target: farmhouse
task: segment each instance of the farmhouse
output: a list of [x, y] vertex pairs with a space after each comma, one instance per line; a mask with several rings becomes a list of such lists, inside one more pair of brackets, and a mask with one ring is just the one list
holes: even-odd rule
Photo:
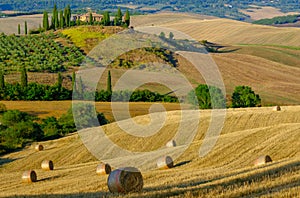
[[[81, 21], [85, 22], [89, 22], [90, 13], [86, 13], [86, 14], [77, 15], [73, 16], [73, 20], [76, 21], [79, 19]], [[96, 13], [92, 13], [93, 19], [93, 21], [101, 21], [103, 17], [104, 16]]]

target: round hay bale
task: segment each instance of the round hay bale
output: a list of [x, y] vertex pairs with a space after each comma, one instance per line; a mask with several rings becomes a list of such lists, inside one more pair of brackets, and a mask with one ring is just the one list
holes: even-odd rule
[[272, 162], [272, 160], [270, 156], [268, 155], [264, 155], [262, 156], [261, 156], [254, 161], [254, 165], [257, 166], [263, 165], [267, 163]]
[[273, 106], [273, 111], [281, 111], [281, 107], [279, 106], [275, 106], [274, 108]]
[[171, 141], [167, 142], [166, 147], [171, 148], [172, 147], [176, 147], [176, 141], [174, 140], [169, 140]]
[[124, 168], [116, 169], [110, 173], [107, 182], [107, 184], [110, 192], [115, 193], [121, 193], [138, 192], [142, 190], [143, 186], [143, 178], [141, 173], [137, 168], [131, 167], [126, 167]]
[[41, 167], [42, 169], [47, 171], [52, 170], [54, 169], [54, 165], [52, 161], [50, 160], [43, 160], [41, 164]]
[[36, 172], [32, 170], [27, 170], [29, 171], [25, 171], [22, 176], [22, 181], [26, 183], [36, 182], [37, 180], [37, 176]]
[[110, 174], [111, 172], [111, 167], [110, 165], [105, 163], [102, 163], [98, 165], [96, 169], [96, 173], [99, 175], [103, 175]]
[[169, 156], [165, 156], [160, 158], [157, 160], [157, 167], [160, 169], [168, 169], [173, 167], [173, 161], [171, 157]]
[[38, 151], [42, 151], [44, 149], [43, 145], [39, 144], [35, 146], [35, 150]]

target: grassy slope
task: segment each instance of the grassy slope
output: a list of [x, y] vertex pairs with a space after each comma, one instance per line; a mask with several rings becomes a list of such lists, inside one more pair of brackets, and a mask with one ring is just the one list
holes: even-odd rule
[[[299, 150], [300, 106], [284, 107], [281, 112], [274, 112], [269, 108], [240, 109], [228, 110], [221, 136], [212, 152], [202, 158], [198, 157], [198, 151], [210, 119], [210, 111], [201, 111], [202, 118], [199, 129], [195, 139], [191, 145], [180, 158], [176, 159], [175, 164], [190, 161], [190, 162], [169, 170], [156, 170], [143, 172], [144, 182], [144, 190], [140, 193], [129, 194], [128, 197], [155, 197], [160, 196], [189, 197], [193, 196], [218, 197], [262, 196], [266, 197], [283, 195], [295, 197], [299, 196], [300, 176], [300, 154]], [[47, 150], [40, 152], [35, 152], [32, 145], [25, 149], [2, 157], [1, 162], [12, 161], [3, 165], [0, 170], [1, 181], [0, 196], [31, 195], [58, 195], [63, 196], [70, 195], [103, 196], [110, 196], [115, 197], [119, 195], [109, 193], [106, 183], [107, 176], [96, 176], [95, 170], [98, 160], [93, 157], [82, 144], [78, 135], [76, 134], [57, 140], [42, 142]], [[177, 124], [180, 120], [180, 112], [170, 112], [168, 116], [167, 127], [157, 134], [150, 138], [143, 148], [147, 150], [153, 147], [160, 147], [171, 137], [170, 130], [176, 130]], [[106, 133], [118, 144], [136, 150], [144, 140], [140, 139], [130, 138], [119, 129], [116, 123], [105, 126]], [[21, 172], [30, 168], [37, 170], [39, 182], [32, 184], [21, 184]], [[274, 162], [266, 166], [258, 167], [253, 167], [252, 163], [255, 158], [263, 154], [268, 154], [273, 158]], [[43, 172], [39, 166], [42, 159], [52, 159], [55, 164], [55, 171], [49, 172]], [[148, 121], [148, 116], [134, 118], [141, 123]], [[189, 131], [188, 126], [185, 130]]]
[[114, 27], [108, 26], [110, 27], [94, 26], [78, 26], [80, 27], [71, 28], [63, 30], [62, 31], [63, 34], [68, 36], [74, 44], [84, 50], [87, 55], [89, 51], [90, 51], [98, 44], [103, 40], [115, 33], [119, 32], [123, 30], [123, 28], [119, 27]]

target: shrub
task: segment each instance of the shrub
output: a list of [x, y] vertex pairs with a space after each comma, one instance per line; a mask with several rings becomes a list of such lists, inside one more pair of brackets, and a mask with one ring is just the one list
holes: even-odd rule
[[202, 109], [221, 108], [225, 108], [226, 106], [226, 100], [224, 94], [223, 94], [221, 89], [213, 86], [209, 86], [204, 84], [200, 84], [196, 89], [188, 93], [187, 99], [190, 104], [197, 105]]
[[250, 86], [237, 86], [234, 91], [232, 95], [232, 106], [233, 108], [248, 107], [252, 107], [259, 106], [261, 105], [261, 101], [260, 96], [253, 91]]

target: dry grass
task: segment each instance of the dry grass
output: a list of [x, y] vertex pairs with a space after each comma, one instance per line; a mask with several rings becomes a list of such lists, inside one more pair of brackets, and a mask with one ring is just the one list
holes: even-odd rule
[[279, 16], [283, 16], [290, 15], [298, 14], [300, 13], [294, 12], [284, 13], [280, 11], [281, 10], [273, 7], [254, 7], [256, 8], [252, 8], [245, 10], [239, 10], [243, 13], [247, 15], [249, 15], [252, 20], [256, 20], [268, 18], [271, 18]]
[[[292, 197], [299, 197], [300, 175], [300, 154], [299, 150], [300, 118], [300, 106], [283, 107], [282, 112], [273, 112], [271, 108], [236, 109], [228, 110], [225, 125], [215, 148], [206, 156], [202, 158], [198, 157], [198, 150], [201, 144], [210, 119], [210, 111], [201, 111], [202, 116], [199, 130], [192, 144], [181, 157], [175, 160], [175, 168], [168, 170], [155, 170], [142, 172], [144, 179], [144, 187], [142, 192], [125, 195], [110, 194], [106, 184], [107, 176], [99, 177], [95, 172], [95, 168], [99, 161], [89, 154], [77, 134], [57, 140], [42, 142], [46, 149], [41, 152], [35, 152], [33, 147], [29, 146], [24, 150], [0, 157], [2, 162], [8, 159], [13, 162], [3, 164], [0, 170], [1, 179], [0, 184], [0, 195], [5, 197], [27, 195], [62, 197], [66, 196], [99, 197], [105, 196], [112, 197], [233, 197], [249, 196], [254, 197], [260, 196], [267, 197], [281, 196]], [[118, 143], [122, 145], [123, 141], [130, 145], [140, 144], [134, 140], [128, 139], [112, 124], [105, 127], [110, 138], [119, 137]], [[23, 171], [30, 168], [36, 169], [38, 177], [38, 182], [31, 184], [22, 184], [21, 175]], [[173, 126], [175, 130], [180, 119], [180, 112], [168, 112], [172, 125], [162, 131], [167, 140], [172, 134], [168, 133]], [[254, 167], [253, 162], [257, 157], [267, 153], [272, 157], [275, 162], [259, 167]], [[55, 170], [50, 172], [43, 172], [40, 168], [40, 162], [50, 156], [56, 166]], [[153, 145], [157, 147], [162, 142], [152, 139], [145, 147]], [[135, 119], [141, 120], [146, 119], [147, 115]]]
[[152, 24], [155, 26], [161, 26], [174, 29], [180, 31], [189, 35], [197, 40], [206, 40], [213, 42], [224, 44], [267, 44], [291, 46], [300, 46], [300, 36], [298, 33], [298, 28], [280, 28], [268, 26], [250, 24], [248, 23], [225, 19], [197, 18], [192, 16], [188, 16], [184, 17], [180, 14], [173, 13], [171, 14], [158, 14], [136, 17], [133, 21], [136, 26], [151, 26]]
[[1, 24], [0, 28], [0, 32], [4, 32], [6, 34], [17, 34], [18, 32], [18, 24], [22, 25], [21, 26], [21, 34], [24, 34], [24, 22], [27, 21], [28, 26], [28, 30], [38, 28], [41, 23], [42, 23], [42, 19], [43, 15], [42, 14], [39, 14], [35, 15], [30, 15], [13, 17], [5, 18], [0, 18], [0, 24]]

